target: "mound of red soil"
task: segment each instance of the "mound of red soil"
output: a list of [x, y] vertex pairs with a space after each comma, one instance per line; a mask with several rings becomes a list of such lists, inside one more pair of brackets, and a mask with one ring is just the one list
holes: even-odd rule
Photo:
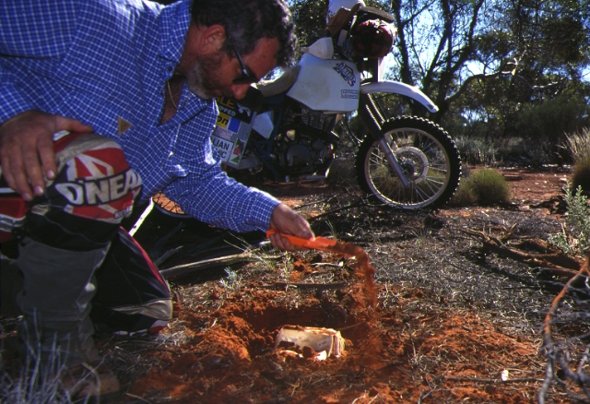
[[[320, 284], [309, 292], [303, 285], [312, 286], [309, 278], [320, 270], [298, 260], [291, 282], [300, 286], [279, 290], [263, 282], [250, 282], [234, 292], [218, 284], [190, 288], [199, 298], [180, 309], [177, 324], [167, 331], [171, 336], [179, 332], [185, 335], [184, 341], [172, 349], [155, 350], [157, 365], [132, 385], [131, 394], [158, 402], [313, 402], [336, 403], [344, 402], [367, 403], [460, 401], [466, 398], [488, 402], [527, 402], [533, 398], [543, 376], [537, 343], [505, 334], [475, 313], [448, 311], [441, 305], [420, 305], [421, 301], [440, 301], [440, 296], [428, 295], [417, 289], [375, 287], [370, 270], [359, 260], [348, 270], [340, 268], [348, 282], [335, 291], [327, 290]], [[287, 324], [333, 328], [340, 331], [346, 342], [344, 356], [323, 361], [285, 356], [274, 350], [276, 336], [280, 328]], [[377, 295], [394, 297], [395, 303], [386, 307], [377, 303]], [[335, 257], [324, 254], [323, 259]]]
[[[527, 402], [533, 399], [543, 376], [535, 341], [523, 341], [496, 330], [494, 326], [473, 313], [436, 312], [412, 313], [417, 299], [427, 299], [420, 291], [394, 290], [388, 292], [399, 295], [398, 306], [389, 310], [359, 311], [348, 303], [334, 304], [330, 307], [317, 298], [308, 297], [297, 302], [297, 307], [289, 307], [288, 302], [292, 301], [287, 292], [247, 289], [236, 298], [226, 298], [212, 316], [208, 313], [210, 308], [197, 306], [181, 313], [179, 320], [193, 333], [187, 341], [173, 350], [167, 349], [153, 353], [160, 363], [134, 384], [131, 393], [152, 400], [179, 402], [358, 402], [417, 402], [421, 399], [428, 402], [459, 401], [468, 398], [485, 402]], [[273, 351], [276, 334], [283, 324], [327, 326], [339, 329], [346, 340], [345, 356], [320, 362], [309, 359], [285, 358]], [[502, 372], [509, 375], [507, 380], [501, 380]], [[341, 315], [350, 311], [358, 311], [355, 315]]]

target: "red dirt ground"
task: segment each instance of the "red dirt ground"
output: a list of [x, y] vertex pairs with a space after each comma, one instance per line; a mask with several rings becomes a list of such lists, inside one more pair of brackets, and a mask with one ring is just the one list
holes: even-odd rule
[[[126, 396], [142, 402], [273, 403], [357, 403], [446, 402], [523, 403], [534, 402], [544, 376], [544, 358], [539, 355], [540, 339], [507, 333], [476, 311], [448, 311], [443, 298], [420, 289], [391, 285], [373, 284], [370, 265], [361, 268], [362, 260], [350, 258], [343, 261], [337, 253], [321, 252], [310, 257], [311, 253], [294, 253], [288, 276], [288, 282], [303, 283], [317, 278], [318, 272], [334, 273], [334, 267], [313, 265], [313, 261], [333, 263], [342, 267], [331, 283], [341, 283], [335, 290], [309, 291], [273, 286], [264, 273], [250, 276], [234, 289], [215, 282], [180, 287], [177, 318], [163, 336], [170, 340], [164, 347], [149, 352], [155, 361], [145, 375], [133, 383]], [[345, 354], [339, 358], [329, 358], [325, 361], [285, 356], [273, 349], [278, 329], [287, 324], [333, 328], [340, 331], [345, 340]], [[520, 205], [532, 205], [548, 201], [558, 193], [564, 184], [565, 174], [505, 171], [507, 178], [511, 180], [513, 201]], [[294, 197], [288, 200], [293, 204], [303, 203], [301, 199]], [[396, 302], [385, 304], [384, 296]]]

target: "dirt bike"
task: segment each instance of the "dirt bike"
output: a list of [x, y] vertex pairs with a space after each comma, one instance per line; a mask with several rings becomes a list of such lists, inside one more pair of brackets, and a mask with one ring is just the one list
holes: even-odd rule
[[[420, 89], [400, 82], [380, 80], [379, 63], [382, 57], [391, 50], [392, 40], [375, 53], [375, 44], [383, 43], [383, 31], [394, 21], [391, 15], [372, 7], [354, 7], [335, 30], [332, 26], [332, 35], [321, 38], [305, 49], [299, 63], [276, 80], [256, 85], [247, 98], [257, 100], [240, 103], [230, 99], [219, 99], [220, 113], [212, 140], [229, 174], [248, 184], [247, 173], [265, 177], [278, 182], [289, 182], [297, 179], [322, 178], [327, 175], [343, 137], [335, 131], [340, 127], [354, 144], [356, 173], [362, 190], [386, 205], [405, 210], [413, 210], [440, 206], [449, 200], [457, 189], [461, 174], [461, 160], [455, 143], [444, 129], [424, 117], [407, 115], [391, 116], [390, 110], [396, 107], [389, 96], [398, 96], [419, 104], [431, 113], [438, 111], [437, 107]], [[351, 130], [348, 117], [357, 115], [363, 126], [362, 132]]]

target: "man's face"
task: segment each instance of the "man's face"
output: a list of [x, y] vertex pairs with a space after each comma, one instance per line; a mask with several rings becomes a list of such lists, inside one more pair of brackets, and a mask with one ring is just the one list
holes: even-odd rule
[[210, 99], [221, 95], [225, 95], [226, 90], [217, 74], [220, 68], [222, 61], [221, 54], [217, 54], [215, 55], [208, 55], [201, 58], [195, 62], [187, 77], [187, 83], [190, 90], [199, 97], [206, 99]]
[[260, 79], [270, 71], [276, 64], [276, 55], [279, 46], [277, 38], [261, 38], [254, 49], [249, 55], [241, 55], [241, 65], [236, 53], [229, 57], [226, 52], [221, 50], [207, 55], [203, 55], [196, 60], [187, 75], [187, 83], [191, 91], [200, 97], [208, 99], [220, 96], [227, 96], [238, 100], [244, 97], [251, 83], [240, 81], [244, 67], [253, 77]]

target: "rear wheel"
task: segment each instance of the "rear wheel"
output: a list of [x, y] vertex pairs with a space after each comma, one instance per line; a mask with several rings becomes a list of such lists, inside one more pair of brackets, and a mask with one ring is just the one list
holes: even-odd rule
[[456, 145], [445, 130], [427, 119], [413, 116], [406, 116], [388, 120], [382, 126], [381, 135], [397, 159], [405, 176], [409, 182], [409, 186], [405, 186], [389, 163], [380, 141], [368, 135], [362, 142], [356, 160], [356, 167], [361, 188], [381, 202], [392, 207], [409, 210], [437, 207], [448, 201], [453, 195], [459, 184], [461, 173], [461, 161]]

